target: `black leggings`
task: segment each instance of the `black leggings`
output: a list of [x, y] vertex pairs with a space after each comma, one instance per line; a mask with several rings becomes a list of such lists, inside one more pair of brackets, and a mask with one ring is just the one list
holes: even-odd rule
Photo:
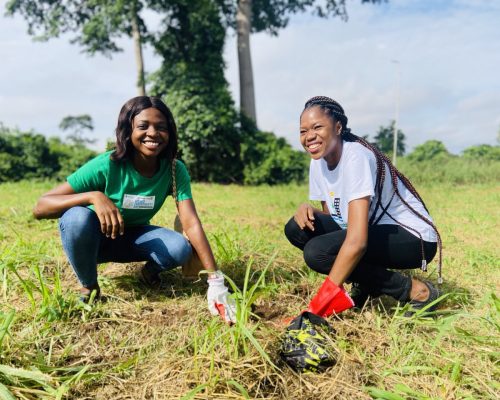
[[[348, 281], [358, 283], [373, 296], [384, 294], [389, 295], [400, 301], [408, 301], [411, 288], [411, 278], [387, 268], [406, 269], [413, 269], [421, 266], [422, 258], [421, 240], [398, 225], [374, 225], [368, 227], [368, 240], [366, 252], [348, 279]], [[315, 213], [314, 232], [306, 228], [302, 231], [292, 217], [285, 227], [285, 235], [292, 244], [302, 250], [306, 264], [312, 269], [325, 275], [329, 273], [345, 239], [347, 231], [340, 228], [333, 220], [329, 214]], [[437, 243], [423, 241], [425, 258], [427, 262], [431, 261], [436, 253]]]

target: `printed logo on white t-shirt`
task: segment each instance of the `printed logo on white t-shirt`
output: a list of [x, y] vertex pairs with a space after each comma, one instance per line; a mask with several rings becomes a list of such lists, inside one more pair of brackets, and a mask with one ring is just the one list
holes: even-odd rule
[[338, 224], [341, 229], [347, 229], [347, 223], [343, 220], [340, 207], [340, 198], [338, 197], [334, 197], [334, 193], [335, 192], [331, 191], [329, 193], [331, 198], [330, 199], [329, 210], [331, 211], [331, 215], [334, 221]]
[[144, 196], [136, 195], [124, 194], [122, 208], [127, 209], [153, 209], [155, 201], [155, 196]]

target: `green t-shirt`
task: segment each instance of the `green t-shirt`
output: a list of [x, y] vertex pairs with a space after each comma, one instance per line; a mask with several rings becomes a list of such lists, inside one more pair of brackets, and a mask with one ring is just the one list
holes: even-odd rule
[[[121, 213], [127, 226], [142, 225], [147, 225], [152, 217], [158, 212], [168, 195], [172, 195], [172, 180], [171, 163], [164, 159], [160, 160], [160, 169], [152, 178], [141, 176], [130, 161], [115, 162], [110, 159], [111, 150], [96, 157], [85, 164], [66, 179], [75, 192], [79, 193], [93, 191], [101, 191], [115, 204]], [[185, 165], [177, 159], [176, 166], [177, 201], [187, 200], [192, 198], [189, 175]]]

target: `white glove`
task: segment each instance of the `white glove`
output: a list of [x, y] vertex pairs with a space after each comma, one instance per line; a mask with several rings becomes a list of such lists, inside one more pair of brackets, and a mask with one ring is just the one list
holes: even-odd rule
[[220, 315], [223, 320], [228, 323], [236, 323], [236, 307], [234, 299], [230, 297], [228, 290], [224, 283], [224, 278], [221, 272], [217, 271], [214, 276], [207, 280], [209, 285], [207, 293], [208, 306], [209, 310], [212, 315]]

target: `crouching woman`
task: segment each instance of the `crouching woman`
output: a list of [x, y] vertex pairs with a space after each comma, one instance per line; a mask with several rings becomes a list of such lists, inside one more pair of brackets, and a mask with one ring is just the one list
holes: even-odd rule
[[[119, 113], [116, 131], [116, 149], [102, 154], [91, 160], [68, 177], [66, 182], [41, 196], [33, 211], [35, 218], [59, 218], [59, 226], [63, 248], [76, 275], [81, 284], [80, 292], [83, 300], [87, 300], [93, 290], [98, 297], [100, 292], [97, 276], [97, 264], [107, 262], [125, 262], [146, 261], [141, 272], [146, 283], [153, 284], [159, 281], [159, 272], [177, 267], [190, 259], [193, 247], [209, 275], [208, 305], [212, 315], [220, 314], [227, 321], [234, 321], [234, 304], [228, 293], [222, 274], [218, 271], [214, 257], [196, 210], [191, 191], [189, 174], [184, 164], [176, 159], [178, 142], [176, 125], [170, 109], [157, 97], [138, 96], [126, 102]], [[188, 238], [177, 232], [163, 227], [151, 225], [149, 221], [160, 209], [169, 195], [174, 196], [182, 226]]]
[[[337, 314], [354, 306], [361, 307], [369, 297], [388, 295], [403, 303], [411, 302], [411, 310], [434, 307], [429, 305], [439, 297], [438, 291], [430, 282], [417, 280], [392, 269], [413, 269], [419, 267], [423, 269], [432, 260], [441, 244], [440, 236], [421, 197], [407, 178], [396, 169], [385, 155], [365, 140], [353, 134], [347, 126], [348, 119], [340, 104], [328, 97], [318, 96], [307, 101], [300, 118], [300, 142], [311, 157], [309, 179], [310, 199], [321, 202], [322, 208], [318, 209], [307, 203], [300, 205], [295, 215], [285, 226], [285, 233], [288, 240], [302, 251], [306, 264], [312, 269], [327, 276], [322, 286], [310, 302], [308, 310], [321, 316]], [[350, 296], [342, 285], [346, 282], [353, 283]], [[439, 265], [439, 280], [441, 280], [441, 259]]]

